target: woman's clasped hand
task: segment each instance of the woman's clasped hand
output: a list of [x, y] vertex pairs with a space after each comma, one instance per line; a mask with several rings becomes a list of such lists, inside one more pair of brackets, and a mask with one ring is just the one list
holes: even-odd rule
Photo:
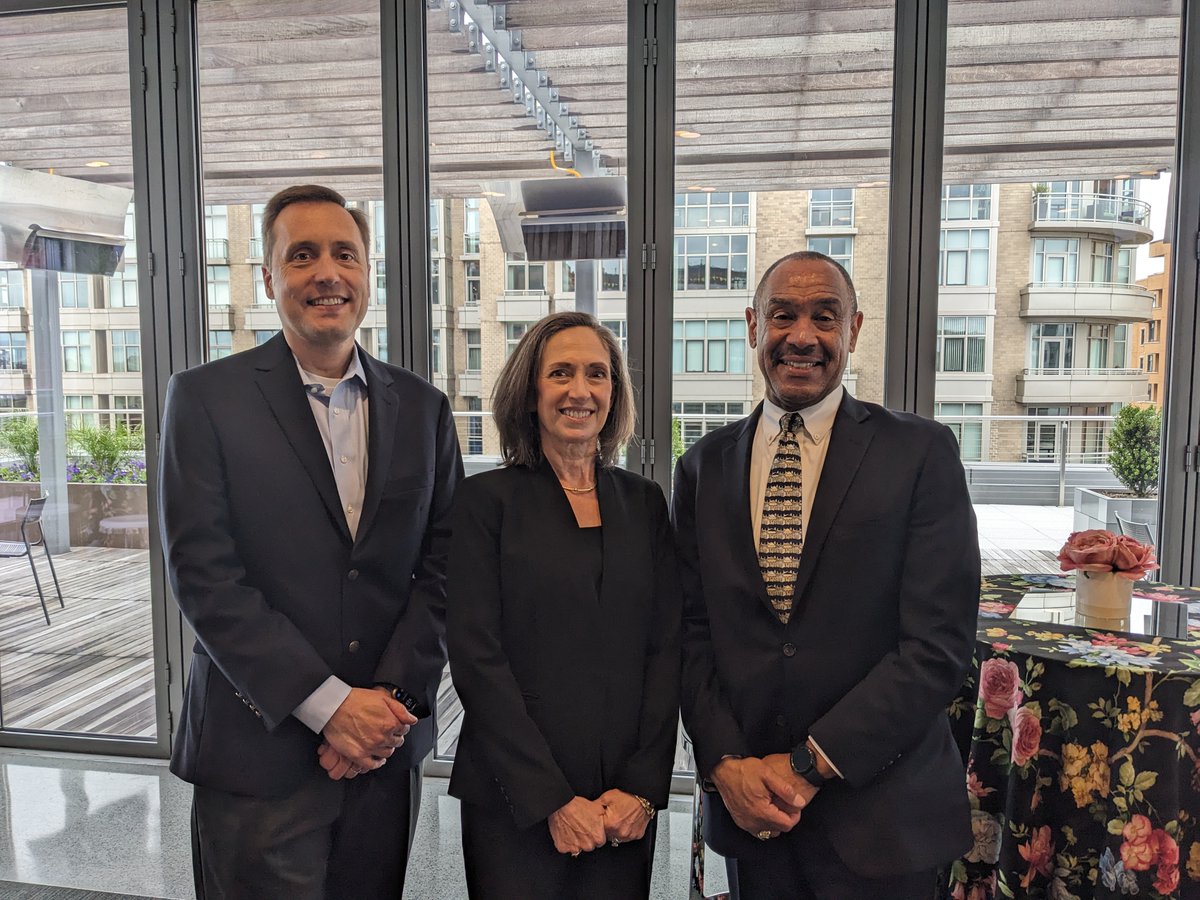
[[577, 796], [549, 816], [548, 824], [557, 852], [575, 856], [598, 848], [606, 843], [616, 846], [623, 842], [638, 840], [643, 836], [650, 821], [643, 804], [636, 796], [617, 789], [610, 789], [594, 801]]

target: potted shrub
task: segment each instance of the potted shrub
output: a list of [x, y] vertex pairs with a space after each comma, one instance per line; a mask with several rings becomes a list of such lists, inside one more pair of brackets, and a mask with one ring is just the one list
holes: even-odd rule
[[1157, 493], [1160, 461], [1162, 420], [1158, 408], [1151, 406], [1126, 406], [1119, 411], [1108, 439], [1108, 466], [1123, 487], [1119, 489], [1077, 489], [1075, 496], [1074, 530], [1103, 529], [1119, 533], [1116, 514], [1127, 520], [1148, 523], [1153, 527], [1157, 521], [1158, 511]]
[[[113, 545], [128, 547], [145, 547], [148, 527], [145, 464], [141, 457], [144, 441], [141, 428], [130, 429], [121, 424], [114, 428], [85, 425], [69, 430], [68, 441], [73, 452], [67, 467], [67, 504], [70, 546]], [[0, 420], [0, 444], [7, 452], [6, 465], [0, 466], [0, 530], [4, 539], [16, 539], [16, 517], [31, 498], [42, 494], [38, 464], [38, 435], [36, 417], [26, 416]], [[128, 524], [122, 529], [104, 528], [105, 519], [136, 517], [147, 522], [138, 528]]]

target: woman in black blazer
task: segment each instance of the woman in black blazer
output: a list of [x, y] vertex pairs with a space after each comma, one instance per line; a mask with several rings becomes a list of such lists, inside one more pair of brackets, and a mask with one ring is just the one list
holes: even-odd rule
[[649, 896], [655, 811], [667, 804], [678, 722], [681, 612], [668, 515], [662, 492], [653, 482], [614, 466], [633, 431], [634, 411], [627, 369], [614, 335], [585, 313], [559, 313], [544, 318], [527, 332], [500, 374], [492, 406], [506, 466], [468, 479], [457, 489], [448, 587], [448, 639], [452, 676], [465, 711], [449, 792], [462, 800], [462, 831], [468, 887], [471, 898], [619, 898], [627, 900]]

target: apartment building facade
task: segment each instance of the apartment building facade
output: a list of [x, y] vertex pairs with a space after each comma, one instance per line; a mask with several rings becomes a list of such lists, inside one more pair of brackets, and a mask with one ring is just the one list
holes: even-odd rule
[[[1058, 416], [1090, 416], [1067, 433], [1069, 459], [1100, 462], [1106, 423], [1121, 405], [1155, 399], [1165, 328], [1162, 288], [1136, 284], [1134, 247], [1151, 240], [1148, 205], [1136, 198], [1136, 181], [1073, 181], [1032, 184], [946, 185], [941, 201], [935, 414], [957, 431], [965, 461], [1053, 462], [1065, 441]], [[674, 293], [672, 340], [673, 408], [682, 445], [748, 413], [762, 394], [762, 380], [747, 340], [745, 312], [762, 272], [775, 259], [797, 249], [821, 250], [844, 264], [854, 278], [865, 323], [844, 380], [853, 395], [878, 402], [883, 396], [888, 190], [883, 186], [756, 192], [682, 190], [675, 198], [675, 242], [670, 255]], [[432, 380], [452, 399], [464, 455], [486, 465], [500, 454], [488, 411], [499, 368], [531, 324], [550, 312], [575, 308], [581, 268], [571, 261], [533, 262], [505, 253], [488, 198], [442, 198], [430, 203]], [[124, 269], [112, 277], [54, 275], [60, 322], [64, 408], [73, 421], [140, 422], [142, 366], [137, 311], [137, 251], [130, 219]], [[211, 360], [260, 344], [279, 330], [279, 318], [262, 282], [261, 205], [205, 207], [208, 352]], [[36, 409], [30, 274], [0, 269], [0, 413]], [[369, 351], [387, 358], [386, 291], [382, 201], [360, 203], [374, 224], [370, 257], [373, 296], [359, 339]], [[596, 316], [626, 342], [627, 260], [602, 260], [591, 265]]]

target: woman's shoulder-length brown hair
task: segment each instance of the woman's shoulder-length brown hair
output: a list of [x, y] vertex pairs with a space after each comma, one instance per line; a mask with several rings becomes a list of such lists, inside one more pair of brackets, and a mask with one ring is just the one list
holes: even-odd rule
[[499, 433], [503, 459], [506, 465], [537, 466], [541, 461], [540, 433], [536, 410], [539, 367], [546, 344], [557, 333], [575, 327], [589, 328], [594, 332], [608, 351], [612, 384], [612, 398], [608, 417], [600, 433], [598, 452], [600, 464], [608, 468], [616, 463], [623, 448], [632, 437], [635, 423], [633, 395], [628, 368], [616, 336], [593, 316], [582, 312], [559, 312], [543, 317], [528, 330], [502, 368], [493, 393], [492, 408], [494, 421]]

